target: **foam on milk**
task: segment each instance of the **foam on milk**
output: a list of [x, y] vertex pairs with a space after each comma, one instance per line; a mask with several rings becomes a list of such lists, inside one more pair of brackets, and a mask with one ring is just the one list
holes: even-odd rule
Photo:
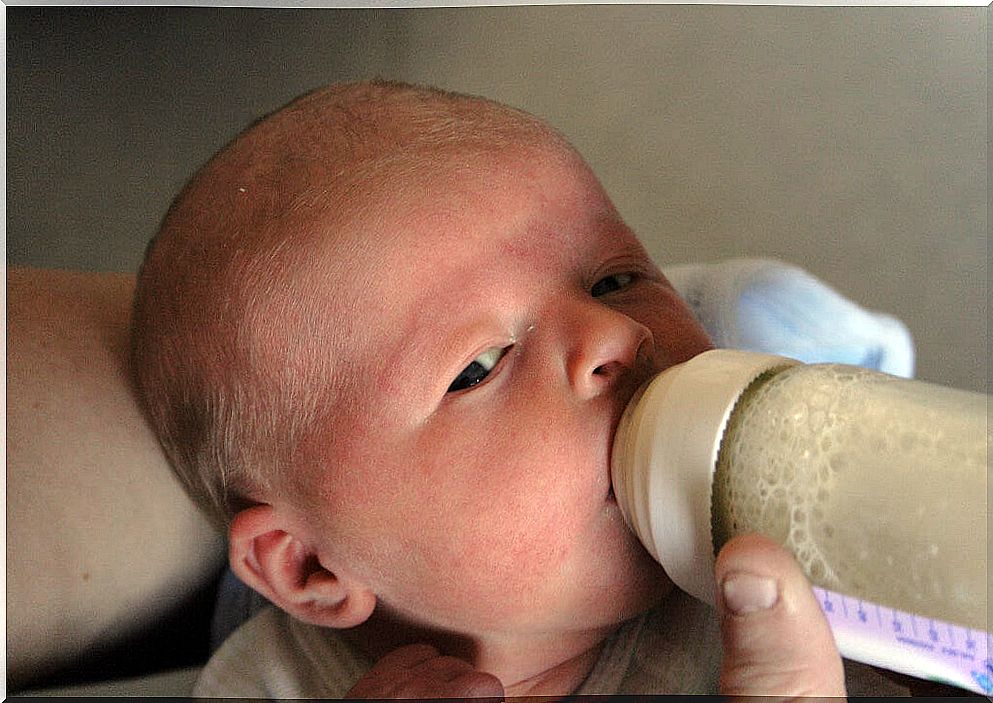
[[720, 448], [714, 479], [712, 513], [715, 550], [734, 534], [760, 531], [790, 548], [814, 584], [925, 616], [985, 630], [988, 563], [986, 550], [972, 551], [964, 545], [987, 544], [987, 511], [976, 510], [978, 489], [985, 493], [989, 437], [984, 396], [903, 380], [849, 366], [795, 366], [753, 384], [737, 403]]

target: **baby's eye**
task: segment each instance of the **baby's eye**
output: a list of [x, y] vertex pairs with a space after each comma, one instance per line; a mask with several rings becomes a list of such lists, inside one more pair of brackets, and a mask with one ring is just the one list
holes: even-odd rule
[[591, 290], [592, 297], [599, 297], [619, 290], [629, 285], [634, 279], [634, 274], [621, 273], [611, 275], [604, 278], [594, 284]]
[[456, 378], [448, 388], [449, 393], [472, 387], [483, 381], [510, 347], [491, 347], [475, 358]]

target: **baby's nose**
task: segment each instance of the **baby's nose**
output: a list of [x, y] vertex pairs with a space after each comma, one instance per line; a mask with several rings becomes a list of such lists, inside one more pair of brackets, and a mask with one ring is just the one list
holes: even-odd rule
[[638, 366], [640, 357], [650, 355], [654, 345], [653, 335], [648, 327], [617, 311], [595, 303], [586, 307], [575, 320], [572, 338], [574, 342], [566, 363], [569, 382], [580, 398], [592, 398], [610, 389], [627, 373]]

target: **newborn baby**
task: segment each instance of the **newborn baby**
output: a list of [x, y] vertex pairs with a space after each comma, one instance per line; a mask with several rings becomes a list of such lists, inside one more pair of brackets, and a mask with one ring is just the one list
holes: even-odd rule
[[[197, 692], [217, 696], [434, 696], [716, 692], [720, 641], [715, 619], [679, 593], [626, 527], [611, 490], [608, 456], [619, 417], [635, 390], [656, 373], [710, 348], [708, 337], [617, 211], [586, 163], [559, 133], [530, 115], [481, 99], [387, 81], [333, 86], [307, 95], [251, 126], [201, 169], [174, 202], [141, 267], [132, 349], [143, 405], [178, 475], [198, 502], [229, 532], [231, 565], [240, 578], [276, 605], [238, 631], [209, 664]], [[844, 695], [840, 658], [808, 585], [789, 556], [763, 539], [746, 537], [731, 543], [718, 559], [719, 611], [724, 636], [723, 693]], [[682, 691], [663, 670], [676, 665], [701, 673]]]

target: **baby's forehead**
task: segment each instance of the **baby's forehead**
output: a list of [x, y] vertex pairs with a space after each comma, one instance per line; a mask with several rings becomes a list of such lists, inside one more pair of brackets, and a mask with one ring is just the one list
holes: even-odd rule
[[555, 171], [561, 184], [575, 183], [586, 190], [602, 191], [599, 183], [580, 156], [562, 143], [549, 139], [506, 140], [421, 146], [351, 162], [333, 183], [318, 180], [311, 184], [313, 213], [303, 217], [324, 257], [373, 258], [376, 264], [386, 259], [445, 257], [448, 250], [464, 248], [468, 236], [488, 231], [492, 223], [514, 219], [508, 208], [527, 209], [530, 201], [547, 195], [524, 186], [539, 180], [538, 171]]
[[[304, 333], [334, 341], [337, 349], [356, 349], [382, 321], [391, 319], [416, 296], [424, 297], [421, 318], [427, 318], [434, 309], [432, 298], [421, 294], [455, 276], [460, 284], [467, 268], [485, 269], [485, 257], [499, 255], [498, 250], [480, 247], [525, 228], [513, 220], [519, 211], [524, 218], [534, 211], [533, 200], [544, 195], [520, 189], [540, 169], [556, 171], [555, 183], [578, 183], [588, 193], [600, 187], [581, 158], [559, 135], [541, 123], [490, 107], [483, 119], [453, 126], [429, 124], [399, 126], [394, 140], [383, 134], [354, 153], [346, 148], [328, 161], [316, 156], [302, 188], [299, 170], [289, 175], [294, 182], [291, 201], [280, 204], [282, 214], [273, 236], [263, 237], [264, 246], [290, 249], [271, 259], [283, 269], [285, 307], [304, 323]], [[545, 232], [542, 237], [518, 239], [512, 246], [520, 255], [522, 248], [538, 247], [538, 260], [543, 246], [567, 246], [569, 242], [549, 242]], [[567, 231], [551, 233], [566, 238]]]
[[466, 291], [466, 295], [499, 286], [509, 264], [538, 274], [568, 260], [584, 258], [593, 250], [630, 235], [600, 184], [581, 160], [555, 146], [452, 151], [442, 159], [417, 162], [421, 168], [413, 173], [400, 168], [403, 177], [367, 180], [345, 213], [339, 210], [315, 223], [316, 234], [303, 262], [318, 296], [329, 296], [337, 311], [354, 327], [395, 317], [399, 310], [414, 307], [425, 324], [452, 305], [448, 291]]

